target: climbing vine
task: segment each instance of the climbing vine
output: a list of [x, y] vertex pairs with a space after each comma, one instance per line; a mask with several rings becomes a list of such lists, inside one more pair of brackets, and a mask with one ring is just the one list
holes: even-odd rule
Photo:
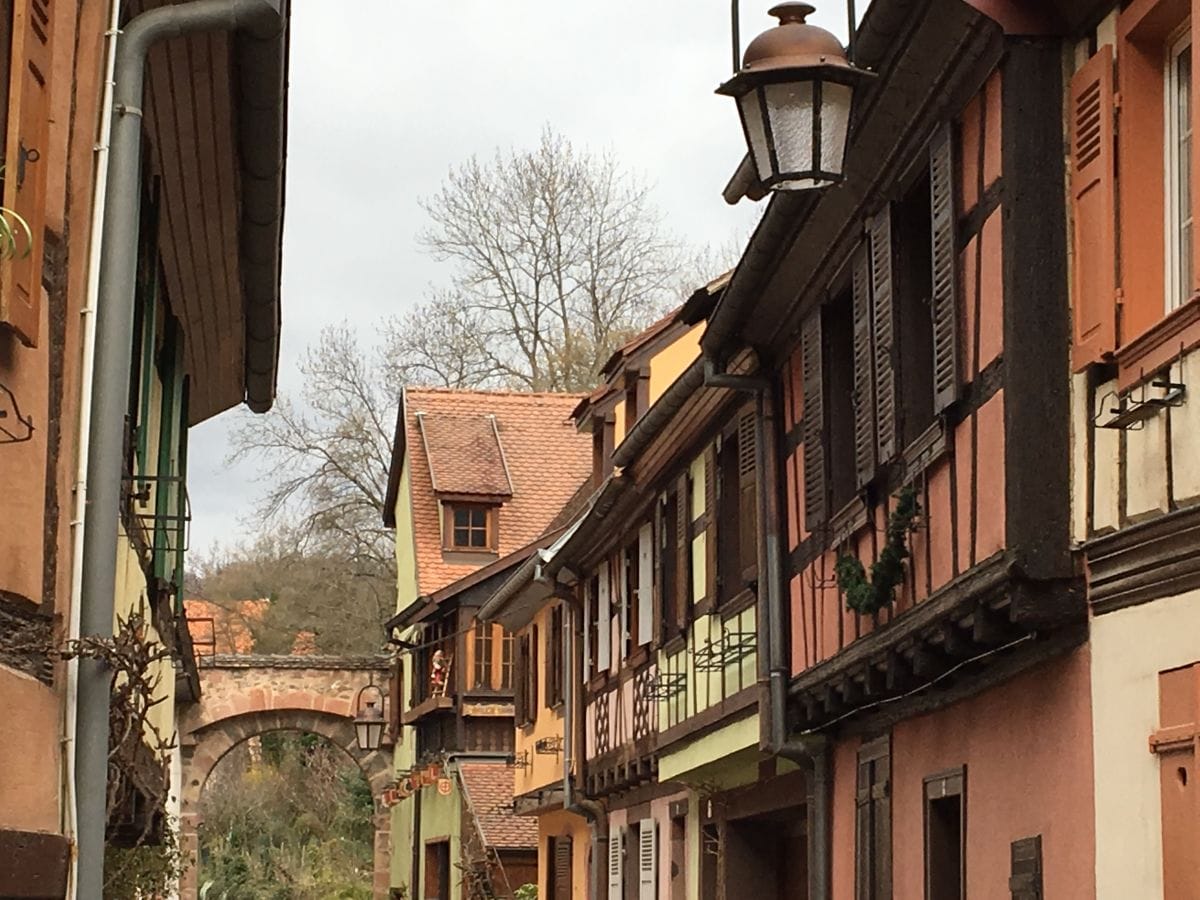
[[896, 588], [902, 584], [904, 576], [904, 562], [910, 555], [908, 536], [915, 528], [915, 522], [921, 511], [913, 486], [906, 486], [897, 496], [897, 503], [888, 520], [884, 545], [877, 560], [872, 564], [869, 578], [862, 562], [857, 556], [846, 553], [840, 554], [835, 564], [835, 573], [839, 588], [844, 595], [847, 608], [864, 615], [874, 614], [894, 602]]

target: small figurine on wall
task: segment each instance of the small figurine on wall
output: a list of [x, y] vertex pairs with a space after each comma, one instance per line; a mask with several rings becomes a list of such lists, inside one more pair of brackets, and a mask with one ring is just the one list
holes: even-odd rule
[[433, 655], [430, 675], [432, 696], [444, 696], [447, 688], [450, 664], [449, 659], [442, 650], [437, 650]]

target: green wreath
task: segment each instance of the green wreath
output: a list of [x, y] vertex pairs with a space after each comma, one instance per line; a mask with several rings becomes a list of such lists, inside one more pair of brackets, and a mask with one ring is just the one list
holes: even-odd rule
[[908, 545], [908, 534], [915, 530], [915, 522], [921, 511], [914, 486], [905, 486], [897, 496], [897, 504], [889, 517], [884, 547], [871, 567], [871, 574], [869, 580], [865, 568], [858, 556], [841, 553], [835, 563], [835, 573], [839, 588], [844, 595], [847, 608], [860, 614], [871, 615], [895, 602], [895, 589], [904, 582], [904, 562], [911, 554]]

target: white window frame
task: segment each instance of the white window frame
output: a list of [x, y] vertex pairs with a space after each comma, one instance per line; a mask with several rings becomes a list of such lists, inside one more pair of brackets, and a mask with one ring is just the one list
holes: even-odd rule
[[[1166, 252], [1166, 275], [1165, 312], [1169, 313], [1185, 303], [1191, 292], [1191, 286], [1182, 284], [1185, 270], [1190, 272], [1190, 261], [1184, 254], [1191, 254], [1193, 249], [1181, 247], [1181, 232], [1186, 224], [1192, 227], [1192, 240], [1195, 241], [1195, 226], [1192, 220], [1192, 209], [1181, 209], [1179, 193], [1179, 176], [1182, 160], [1178, 151], [1181, 136], [1177, 102], [1180, 86], [1176, 61], [1181, 53], [1192, 46], [1191, 24], [1189, 19], [1172, 37], [1167, 46], [1164, 76], [1165, 149], [1164, 156], [1166, 204], [1165, 242]], [[1189, 122], [1190, 140], [1194, 140], [1194, 123]], [[1195, 91], [1194, 76], [1188, 91]], [[1193, 192], [1196, 172], [1191, 172]]]

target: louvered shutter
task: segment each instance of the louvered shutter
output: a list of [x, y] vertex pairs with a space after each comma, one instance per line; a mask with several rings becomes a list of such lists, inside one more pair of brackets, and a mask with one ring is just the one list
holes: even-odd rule
[[875, 410], [878, 464], [888, 463], [896, 453], [896, 384], [894, 358], [895, 324], [894, 319], [894, 284], [892, 264], [892, 216], [890, 205], [872, 219], [870, 225], [871, 287], [874, 374]]
[[597, 598], [593, 595], [592, 584], [590, 580], [585, 580], [582, 586], [583, 596], [583, 614], [582, 618], [583, 634], [582, 644], [583, 658], [583, 665], [582, 669], [585, 678], [590, 676], [594, 662], [591, 657], [592, 649], [592, 636], [589, 632], [591, 628], [593, 604], [597, 603]]
[[873, 867], [874, 871], [874, 898], [891, 898], [892, 892], [891, 865], [892, 861], [891, 818], [890, 789], [890, 752], [874, 761], [871, 792], [872, 798], [873, 851], [874, 855]]
[[1105, 44], [1072, 78], [1070, 86], [1070, 160], [1074, 264], [1072, 281], [1073, 329], [1072, 367], [1077, 372], [1116, 348], [1116, 177], [1114, 143], [1113, 61], [1111, 45]]
[[739, 527], [739, 555], [743, 577], [757, 566], [757, 486], [755, 413], [751, 410], [742, 413], [738, 422], [738, 441], [739, 503], [738, 517]]
[[609, 900], [623, 900], [622, 882], [623, 878], [623, 852], [624, 836], [623, 829], [618, 828], [614, 833], [610, 834], [608, 848], [608, 894]]
[[955, 235], [956, 211], [952, 126], [946, 123], [937, 130], [930, 148], [931, 234], [931, 262], [932, 282], [931, 315], [932, 325], [934, 410], [940, 414], [959, 398], [957, 319], [957, 292]]
[[553, 900], [571, 900], [572, 894], [572, 870], [573, 858], [572, 839], [568, 837], [553, 838], [553, 860], [554, 870], [553, 889], [554, 893]]
[[597, 672], [607, 672], [611, 666], [611, 623], [612, 617], [611, 600], [610, 567], [609, 562], [607, 559], [600, 561], [598, 573], [598, 600], [599, 604], [598, 613]]
[[801, 350], [802, 358], [805, 524], [808, 531], [814, 531], [825, 521], [827, 495], [824, 444], [824, 414], [823, 347], [821, 313], [819, 308], [810, 312], [801, 325]]
[[630, 564], [627, 551], [623, 549], [618, 554], [614, 590], [618, 613], [617, 661], [618, 665], [624, 660], [630, 630], [628, 589], [629, 585], [629, 575], [628, 568]]
[[18, 0], [14, 9], [11, 56], [15, 63], [10, 83], [4, 178], [3, 205], [18, 214], [29, 227], [29, 236], [9, 217], [9, 221], [18, 237], [17, 257], [2, 264], [6, 269], [0, 289], [0, 321], [12, 328], [23, 344], [37, 346], [40, 308], [50, 105], [49, 79], [51, 63], [51, 0]]
[[517, 637], [516, 658], [516, 676], [514, 680], [514, 708], [518, 725], [527, 721], [526, 712], [526, 693], [527, 673], [529, 664], [528, 651], [528, 638], [525, 634]]
[[871, 765], [869, 761], [860, 760], [858, 764], [856, 785], [855, 890], [856, 900], [874, 900], [872, 888], [872, 849], [871, 800]]
[[638, 626], [638, 645], [649, 644], [653, 633], [654, 606], [653, 599], [653, 530], [651, 524], [644, 524], [639, 531], [638, 554], [638, 599], [637, 604]]
[[1013, 841], [1010, 846], [1011, 863], [1009, 887], [1012, 900], [1042, 900], [1043, 895], [1042, 854], [1041, 835]]
[[704, 486], [706, 521], [705, 576], [705, 597], [715, 602], [719, 594], [718, 587], [719, 568], [718, 561], [718, 486], [719, 482], [717, 450], [715, 444], [709, 444], [706, 448], [704, 458]]
[[854, 395], [853, 399], [855, 455], [858, 487], [862, 487], [873, 479], [876, 468], [876, 449], [874, 371], [872, 348], [872, 315], [870, 274], [871, 268], [867, 251], [865, 247], [856, 252], [852, 263], [853, 348], [854, 358]]
[[658, 835], [655, 821], [649, 818], [641, 820], [639, 831], [639, 900], [657, 900], [657, 877]]
[[684, 475], [678, 479], [676, 501], [677, 505], [676, 532], [675, 537], [677, 558], [676, 562], [677, 568], [675, 608], [675, 624], [681, 629], [686, 627], [691, 603], [691, 557], [689, 479]]

